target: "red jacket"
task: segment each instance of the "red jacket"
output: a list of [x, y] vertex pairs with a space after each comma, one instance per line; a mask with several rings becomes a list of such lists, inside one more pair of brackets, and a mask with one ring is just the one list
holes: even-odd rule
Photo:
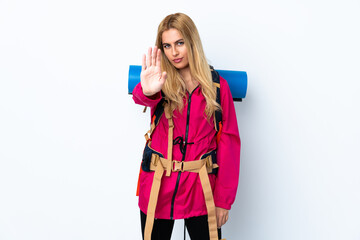
[[[174, 139], [180, 136], [189, 143], [186, 148], [184, 161], [198, 160], [202, 154], [206, 153], [217, 148], [217, 162], [219, 166], [217, 175], [209, 174], [209, 179], [213, 191], [215, 206], [227, 209], [230, 209], [235, 199], [238, 184], [240, 161], [240, 140], [234, 104], [228, 84], [221, 76], [220, 79], [220, 89], [223, 125], [222, 132], [218, 146], [216, 140], [216, 133], [212, 117], [209, 122], [206, 118], [204, 111], [206, 106], [206, 102], [204, 97], [201, 92], [201, 86], [196, 87], [191, 94], [187, 93], [187, 99], [184, 97], [184, 107], [182, 111], [175, 110], [173, 114], [174, 128], [173, 133]], [[204, 197], [198, 173], [184, 172], [172, 172], [170, 177], [163, 175], [155, 214], [155, 218], [166, 219], [182, 219], [197, 216], [206, 215], [207, 213]], [[168, 128], [168, 121], [163, 115], [153, 133], [151, 147], [155, 150], [161, 153], [167, 158]], [[148, 172], [142, 171], [140, 178], [139, 207], [146, 214], [154, 172]], [[158, 102], [162, 99], [160, 91], [155, 97], [149, 98], [144, 95], [142, 91], [141, 82], [133, 89], [133, 98], [135, 103], [150, 107], [152, 115]], [[184, 158], [179, 145], [173, 145], [173, 160], [181, 160]]]

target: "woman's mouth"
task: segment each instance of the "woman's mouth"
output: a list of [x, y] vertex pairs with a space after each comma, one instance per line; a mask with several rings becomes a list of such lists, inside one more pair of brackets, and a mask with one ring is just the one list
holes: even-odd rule
[[179, 58], [172, 60], [176, 63], [180, 63], [182, 60], [182, 58]]

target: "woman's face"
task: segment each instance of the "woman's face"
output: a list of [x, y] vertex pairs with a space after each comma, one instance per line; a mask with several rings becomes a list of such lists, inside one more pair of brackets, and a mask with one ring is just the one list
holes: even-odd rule
[[170, 29], [165, 31], [164, 31], [162, 35], [162, 41], [164, 52], [169, 61], [173, 64], [175, 68], [180, 69], [188, 68], [189, 64], [187, 52], [187, 49], [185, 45], [183, 37], [179, 31], [173, 28]]

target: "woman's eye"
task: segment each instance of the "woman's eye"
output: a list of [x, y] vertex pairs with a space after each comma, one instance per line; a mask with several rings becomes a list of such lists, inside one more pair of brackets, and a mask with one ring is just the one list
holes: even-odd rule
[[185, 43], [183, 42], [178, 42], [178, 45], [183, 45]]
[[162, 47], [166, 48], [169, 48], [171, 46], [167, 44]]

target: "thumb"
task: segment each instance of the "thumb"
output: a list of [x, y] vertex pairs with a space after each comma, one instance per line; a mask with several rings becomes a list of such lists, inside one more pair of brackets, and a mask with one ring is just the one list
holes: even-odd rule
[[165, 72], [163, 72], [160, 80], [162, 84], [164, 84], [167, 78], [167, 73]]

